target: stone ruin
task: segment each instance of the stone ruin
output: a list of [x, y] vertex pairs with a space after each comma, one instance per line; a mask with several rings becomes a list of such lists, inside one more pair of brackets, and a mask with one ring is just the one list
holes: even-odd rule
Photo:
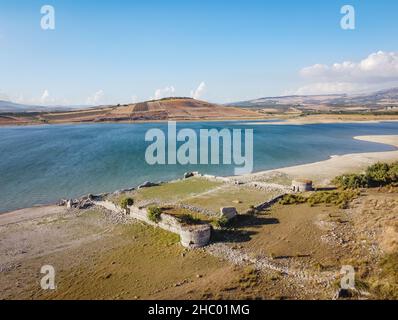
[[313, 191], [313, 183], [311, 180], [303, 179], [296, 179], [298, 180], [293, 180], [292, 183], [291, 190], [294, 192], [298, 192]]
[[158, 222], [151, 221], [148, 217], [146, 207], [140, 207], [133, 205], [128, 207], [127, 210], [123, 209], [110, 201], [106, 200], [104, 201], [96, 201], [95, 204], [114, 212], [123, 213], [133, 218], [141, 221], [147, 224], [164, 229], [165, 230], [179, 235], [181, 244], [185, 247], [192, 248], [198, 248], [206, 246], [210, 241], [212, 228], [210, 224], [205, 223], [196, 225], [186, 225], [182, 223], [174, 216], [162, 213]]
[[228, 221], [232, 220], [234, 218], [238, 215], [237, 209], [234, 207], [223, 207], [221, 208], [220, 209], [220, 217], [221, 219], [225, 219]]

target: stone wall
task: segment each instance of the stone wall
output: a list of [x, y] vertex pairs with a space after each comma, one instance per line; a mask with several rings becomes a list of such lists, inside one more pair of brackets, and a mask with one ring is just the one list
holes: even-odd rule
[[155, 227], [158, 227], [170, 232], [178, 234], [180, 237], [181, 244], [185, 247], [193, 248], [197, 248], [205, 246], [210, 242], [212, 228], [209, 224], [191, 225], [184, 225], [178, 221], [178, 219], [170, 215], [165, 214], [161, 214], [159, 222], [151, 221], [148, 217], [146, 208], [142, 208], [132, 205], [126, 210], [123, 209], [109, 201], [97, 201], [96, 204], [114, 212], [123, 212], [133, 218], [139, 220]]
[[298, 180], [294, 180], [293, 179], [291, 188], [293, 192], [299, 192], [312, 191], [313, 189], [313, 182], [309, 180], [303, 180], [305, 181]]
[[284, 197], [285, 194], [280, 194], [265, 202], [256, 206], [256, 209], [262, 211], [260, 210], [264, 210], [270, 207]]

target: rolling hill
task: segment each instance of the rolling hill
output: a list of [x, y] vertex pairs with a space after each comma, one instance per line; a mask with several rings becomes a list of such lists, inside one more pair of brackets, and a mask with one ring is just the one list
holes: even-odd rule
[[114, 122], [175, 120], [177, 121], [192, 120], [212, 120], [235, 119], [254, 119], [262, 116], [256, 111], [214, 104], [189, 98], [182, 98], [174, 97], [159, 100], [155, 100], [131, 104], [111, 106], [105, 106], [67, 111], [26, 113], [15, 111], [12, 113], [6, 113], [0, 114], [0, 124], [48, 123], [64, 123], [87, 122]]

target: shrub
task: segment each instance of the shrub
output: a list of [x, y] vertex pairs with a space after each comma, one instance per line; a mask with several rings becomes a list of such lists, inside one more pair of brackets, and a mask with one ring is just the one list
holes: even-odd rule
[[308, 204], [312, 206], [319, 204], [328, 204], [338, 206], [339, 208], [346, 209], [350, 201], [359, 196], [359, 192], [355, 190], [345, 190], [341, 191], [327, 191], [317, 192], [310, 195], [307, 200]]
[[393, 185], [398, 185], [398, 162], [394, 162], [396, 163], [391, 164], [389, 169], [388, 174], [390, 180]]
[[376, 186], [374, 187], [385, 185], [389, 183], [390, 183], [390, 179], [389, 174], [390, 167], [388, 164], [384, 163], [377, 163], [367, 168], [366, 172], [366, 176], [370, 179], [371, 186]]
[[227, 225], [228, 227], [229, 221], [226, 217], [221, 217], [223, 218], [218, 219], [215, 223], [216, 226], [222, 228], [226, 227]]
[[162, 209], [158, 207], [149, 207], [147, 210], [147, 216], [149, 220], [154, 222], [156, 223], [160, 221], [162, 212]]
[[310, 195], [311, 196], [305, 197], [301, 195], [290, 194], [283, 197], [280, 202], [282, 205], [286, 205], [306, 203], [312, 206], [320, 204], [328, 204], [337, 206], [344, 209], [348, 207], [349, 202], [358, 196], [359, 196], [359, 191], [355, 190], [342, 190], [338, 191], [327, 191], [315, 192]]
[[178, 220], [183, 223], [186, 224], [191, 225], [198, 224], [202, 221], [201, 220], [195, 217], [190, 214], [184, 214], [179, 216], [178, 215]]
[[332, 182], [334, 184], [341, 188], [346, 189], [366, 188], [369, 184], [369, 180], [367, 176], [363, 174], [350, 174], [346, 175], [342, 175], [335, 178]]
[[134, 200], [132, 198], [128, 197], [125, 197], [121, 199], [120, 198], [119, 205], [122, 209], [127, 209], [128, 207], [133, 205], [134, 204]]
[[296, 194], [288, 194], [284, 196], [283, 197], [279, 202], [280, 204], [285, 205], [297, 204], [304, 203], [306, 202], [306, 198], [304, 196]]
[[352, 189], [372, 187], [379, 187], [389, 185], [398, 185], [398, 161], [390, 165], [385, 163], [377, 163], [373, 165], [368, 167], [365, 174], [351, 174], [343, 175], [336, 177], [333, 181], [334, 184], [339, 187], [345, 189]]

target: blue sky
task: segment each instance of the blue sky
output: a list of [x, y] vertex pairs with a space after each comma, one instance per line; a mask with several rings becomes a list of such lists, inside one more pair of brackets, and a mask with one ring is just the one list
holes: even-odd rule
[[[201, 89], [196, 91], [198, 98], [215, 102], [226, 102], [293, 93], [317, 93], [364, 90], [395, 85], [398, 78], [397, 53], [398, 18], [398, 2], [393, 0], [328, 1], [310, 0], [296, 1], [280, 0], [276, 1], [158, 0], [135, 1], [53, 0], [0, 0], [0, 98], [26, 103], [58, 104], [121, 103], [167, 95], [188, 96], [202, 84]], [[343, 30], [340, 26], [340, 8], [346, 4], [354, 5], [356, 13], [356, 30]], [[56, 30], [42, 31], [40, 7], [51, 4], [55, 9]], [[349, 60], [354, 64], [344, 75], [331, 69], [334, 63], [342, 63]], [[373, 65], [376, 60], [378, 70], [359, 71], [362, 60]], [[311, 69], [303, 75], [302, 69], [316, 64], [325, 65], [321, 72]], [[397, 72], [384, 76], [392, 67]]]

